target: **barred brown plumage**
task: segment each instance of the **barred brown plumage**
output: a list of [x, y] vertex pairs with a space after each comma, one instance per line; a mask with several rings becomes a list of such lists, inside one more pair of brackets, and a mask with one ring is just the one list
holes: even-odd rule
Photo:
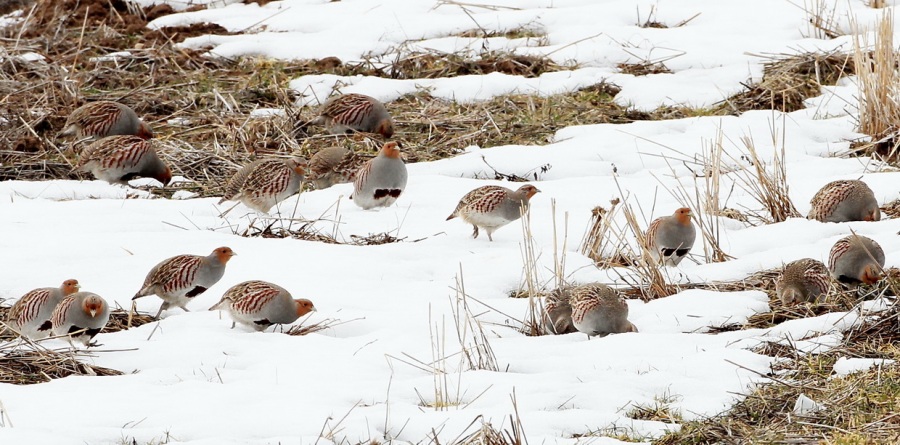
[[324, 103], [317, 118], [307, 123], [306, 125], [324, 125], [331, 134], [342, 134], [356, 131], [381, 134], [385, 139], [393, 136], [394, 131], [392, 118], [382, 103], [376, 99], [362, 94], [352, 93], [331, 97]]
[[174, 305], [188, 311], [186, 304], [194, 297], [201, 294], [220, 280], [224, 274], [226, 264], [235, 253], [228, 247], [221, 247], [216, 249], [209, 255], [205, 257], [194, 255], [180, 255], [164, 260], [152, 268], [146, 277], [141, 289], [134, 295], [133, 300], [150, 295], [156, 295], [164, 300], [154, 318], [158, 318], [163, 311]]
[[357, 172], [354, 184], [354, 191], [351, 198], [357, 205], [364, 209], [390, 206], [399, 198], [406, 186], [408, 177], [407, 169], [400, 155], [399, 144], [395, 142], [387, 142], [383, 146], [378, 155], [364, 164]]
[[59, 288], [39, 288], [28, 292], [13, 304], [7, 316], [9, 326], [27, 338], [34, 339], [45, 338], [51, 334], [51, 318], [55, 307], [67, 296], [77, 292], [80, 286], [77, 280], [70, 279], [63, 282]]
[[90, 137], [95, 138], [102, 138], [115, 135], [131, 135], [146, 139], [153, 138], [153, 133], [149, 126], [138, 117], [134, 110], [123, 104], [110, 101], [99, 101], [88, 103], [73, 111], [68, 117], [60, 136], [66, 136], [75, 135], [80, 138]]
[[55, 307], [52, 316], [52, 331], [55, 336], [68, 336], [69, 341], [77, 340], [88, 346], [91, 339], [98, 334], [107, 323], [110, 316], [109, 306], [103, 298], [96, 294], [89, 292], [78, 292], [68, 296]]
[[870, 238], [860, 235], [852, 234], [837, 241], [831, 249], [829, 255], [828, 268], [834, 278], [840, 282], [848, 285], [873, 284], [883, 278], [883, 269], [885, 262], [885, 253], [879, 244]]
[[828, 269], [821, 261], [809, 258], [791, 261], [784, 268], [782, 274], [776, 281], [776, 294], [785, 305], [797, 302], [816, 302], [827, 293], [830, 281]]
[[624, 299], [612, 288], [599, 282], [571, 287], [569, 300], [572, 310], [572, 323], [577, 330], [590, 336], [604, 336], [612, 333], [637, 332], [637, 328], [627, 320], [628, 312], [628, 306]]
[[534, 186], [527, 184], [514, 191], [501, 186], [490, 185], [477, 188], [469, 192], [462, 197], [454, 211], [445, 220], [449, 220], [458, 217], [473, 226], [473, 238], [477, 238], [479, 234], [479, 228], [483, 228], [487, 233], [489, 240], [492, 241], [492, 233], [498, 229], [520, 218], [521, 214], [529, 208], [530, 200], [535, 194], [541, 191]]
[[306, 299], [293, 299], [290, 293], [282, 287], [275, 284], [259, 280], [252, 280], [240, 283], [228, 289], [224, 294], [221, 300], [210, 308], [210, 310], [227, 310], [233, 319], [232, 328], [238, 323], [252, 327], [257, 330], [262, 330], [274, 324], [286, 324], [294, 322], [301, 316], [316, 310], [311, 301]]
[[339, 183], [353, 182], [355, 180], [357, 171], [362, 167], [364, 160], [351, 150], [345, 147], [339, 146], [332, 146], [321, 150], [311, 157], [309, 164], [309, 174], [308, 179], [315, 184], [316, 189], [324, 189]]
[[829, 183], [822, 187], [814, 196], [810, 202], [811, 208], [807, 218], [825, 222], [872, 221], [879, 221], [881, 217], [879, 206], [872, 190], [861, 180], [837, 180]]
[[696, 230], [690, 219], [692, 215], [690, 208], [678, 208], [673, 215], [661, 217], [652, 221], [646, 232], [645, 239], [649, 251], [654, 261], [671, 266], [677, 266], [689, 252], [693, 245], [696, 237]]
[[266, 213], [279, 202], [299, 192], [307, 170], [307, 161], [303, 158], [298, 157], [289, 159], [266, 159], [254, 161], [240, 169], [227, 183], [220, 204], [230, 200], [240, 201], [249, 207], [262, 213]]
[[578, 332], [573, 323], [572, 318], [572, 308], [569, 302], [571, 287], [556, 289], [547, 296], [544, 300], [543, 326], [545, 334], [551, 335]]
[[166, 185], [171, 181], [172, 175], [170, 168], [159, 158], [151, 141], [134, 136], [111, 136], [99, 140], [86, 147], [74, 169], [81, 171], [89, 171], [98, 179], [113, 183], [125, 184], [130, 180], [139, 177], [151, 177]]

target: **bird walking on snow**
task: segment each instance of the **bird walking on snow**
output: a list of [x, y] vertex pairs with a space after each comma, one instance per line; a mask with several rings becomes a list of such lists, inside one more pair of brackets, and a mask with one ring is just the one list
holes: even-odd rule
[[288, 159], [267, 159], [254, 161], [240, 169], [226, 184], [223, 196], [219, 204], [229, 200], [240, 201], [250, 208], [262, 213], [266, 213], [279, 202], [299, 192], [307, 170], [307, 164], [306, 159], [299, 157]]
[[520, 218], [522, 214], [528, 211], [530, 200], [534, 195], [541, 191], [534, 186], [527, 183], [514, 191], [505, 187], [492, 185], [479, 187], [469, 192], [461, 198], [456, 208], [445, 220], [449, 220], [458, 217], [473, 226], [473, 238], [478, 238], [480, 228], [484, 229], [487, 233], [489, 240], [492, 241], [492, 233], [498, 229]]
[[883, 269], [885, 262], [885, 253], [879, 244], [873, 240], [864, 236], [853, 234], [838, 240], [829, 251], [828, 267], [833, 277], [843, 284], [856, 285], [862, 283], [871, 285], [883, 278]]
[[784, 305], [796, 302], [817, 302], [827, 294], [830, 282], [830, 273], [823, 262], [809, 258], [792, 261], [784, 266], [783, 272], [776, 282], [776, 293]]
[[186, 304], [193, 298], [201, 294], [220, 280], [224, 273], [226, 264], [235, 254], [230, 247], [219, 247], [206, 257], [186, 254], [177, 256], [164, 260], [152, 268], [145, 279], [141, 289], [134, 295], [133, 300], [146, 296], [155, 294], [164, 300], [154, 318], [158, 318], [162, 312], [172, 306], [177, 306], [187, 312]]
[[51, 318], [55, 307], [67, 296], [77, 292], [80, 287], [78, 281], [74, 279], [70, 279], [63, 282], [61, 286], [56, 288], [50, 287], [31, 290], [16, 301], [10, 309], [8, 315], [8, 325], [23, 336], [33, 340], [49, 337], [52, 332]]
[[66, 297], [57, 305], [52, 314], [52, 331], [55, 336], [68, 336], [70, 343], [74, 340], [82, 342], [85, 346], [89, 346], [90, 342], [106, 325], [110, 317], [109, 306], [103, 298], [96, 294], [89, 292], [77, 292]]
[[335, 184], [350, 182], [354, 181], [357, 172], [364, 163], [363, 159], [351, 150], [345, 147], [339, 146], [330, 146], [319, 151], [311, 157], [309, 164], [309, 174], [308, 179], [315, 185], [316, 189], [324, 189], [330, 187]]
[[578, 332], [573, 323], [572, 318], [572, 308], [569, 301], [570, 295], [570, 288], [561, 288], [553, 291], [544, 300], [543, 326], [545, 334], [551, 335], [555, 335]]
[[627, 320], [628, 314], [628, 306], [625, 300], [611, 287], [598, 283], [592, 283], [573, 287], [570, 292], [570, 303], [572, 310], [572, 323], [577, 330], [590, 336], [604, 336], [615, 333], [638, 332], [636, 327]]
[[879, 206], [873, 192], [864, 181], [857, 180], [837, 180], [829, 183], [822, 187], [814, 196], [810, 202], [812, 206], [807, 218], [825, 222], [874, 221], [879, 221], [881, 217]]
[[649, 252], [654, 261], [670, 266], [677, 266], [689, 252], [693, 245], [696, 237], [696, 230], [691, 221], [692, 214], [690, 208], [678, 208], [673, 215], [661, 217], [652, 221], [646, 233], [645, 238]]
[[138, 177], [151, 177], [166, 185], [171, 181], [172, 175], [170, 168], [159, 158], [151, 142], [135, 136], [110, 136], [94, 142], [85, 148], [75, 169], [79, 171], [91, 172], [95, 178], [112, 183], [125, 184], [129, 181]]
[[63, 136], [76, 135], [79, 139], [88, 137], [97, 139], [117, 135], [130, 135], [139, 137], [143, 139], [153, 138], [153, 133], [149, 126], [138, 117], [134, 110], [127, 106], [116, 102], [108, 101], [97, 101], [88, 103], [73, 111], [68, 117], [63, 130], [58, 135]]
[[407, 168], [400, 155], [399, 144], [395, 142], [386, 142], [375, 158], [369, 160], [357, 171], [354, 183], [354, 191], [350, 198], [360, 207], [364, 209], [370, 209], [376, 207], [386, 207], [392, 205], [399, 197], [406, 186], [408, 177]]
[[316, 310], [312, 302], [307, 299], [294, 299], [289, 292], [280, 286], [268, 282], [257, 280], [252, 280], [237, 284], [226, 291], [220, 301], [209, 309], [212, 310], [228, 310], [233, 320], [232, 329], [237, 322], [261, 331], [274, 324], [287, 324], [295, 322], [299, 317]]
[[361, 94], [352, 93], [335, 96], [328, 99], [320, 109], [318, 117], [301, 125], [301, 129], [310, 125], [324, 125], [330, 134], [343, 134], [355, 132], [377, 133], [386, 138], [391, 138], [394, 132], [393, 121], [384, 104], [372, 97]]

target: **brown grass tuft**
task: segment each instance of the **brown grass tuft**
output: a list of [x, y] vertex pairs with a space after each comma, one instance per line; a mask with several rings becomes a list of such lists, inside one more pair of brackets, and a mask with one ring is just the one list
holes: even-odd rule
[[804, 102], [807, 98], [818, 96], [823, 85], [835, 85], [842, 77], [853, 75], [858, 68], [854, 63], [851, 54], [835, 51], [828, 53], [806, 53], [795, 55], [782, 55], [770, 56], [764, 64], [764, 73], [761, 81], [743, 85], [747, 90], [730, 97], [722, 102], [719, 108], [720, 111], [736, 115], [751, 110], [768, 110], [772, 109], [787, 112], [795, 111], [804, 108]]
[[872, 141], [854, 149], [858, 152], [883, 159], [887, 162], [896, 164], [900, 159], [900, 139], [897, 135], [900, 130], [897, 123], [900, 119], [900, 71], [899, 65], [900, 61], [893, 45], [893, 14], [887, 11], [880, 17], [875, 32], [875, 42], [870, 44], [866, 30], [861, 30], [855, 34], [853, 57], [858, 77], [859, 96], [859, 132], [869, 135]]

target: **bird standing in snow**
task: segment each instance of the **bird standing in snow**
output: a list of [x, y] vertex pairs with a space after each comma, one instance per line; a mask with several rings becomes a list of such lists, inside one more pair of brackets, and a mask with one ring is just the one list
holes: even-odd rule
[[95, 178], [112, 183], [125, 184], [129, 181], [138, 177], [151, 177], [166, 185], [171, 181], [172, 175], [170, 168], [159, 158], [151, 142], [135, 136], [111, 136], [96, 141], [85, 148], [75, 169], [79, 171], [91, 172]]
[[96, 294], [89, 292], [77, 292], [66, 297], [57, 305], [52, 314], [52, 331], [55, 336], [68, 336], [70, 343], [74, 340], [80, 341], [85, 346], [89, 346], [90, 340], [100, 332], [106, 325], [110, 317], [109, 306], [103, 298]]
[[154, 318], [158, 318], [162, 312], [172, 306], [177, 306], [187, 312], [186, 304], [193, 298], [201, 294], [220, 280], [224, 274], [226, 264], [235, 254], [230, 247], [221, 247], [216, 249], [209, 255], [205, 257], [196, 255], [180, 255], [164, 260], [152, 268], [146, 277], [143, 286], [134, 296], [133, 300], [146, 296], [155, 294], [164, 300]]
[[226, 291], [220, 301], [209, 309], [212, 310], [227, 310], [234, 321], [231, 328], [234, 328], [236, 322], [261, 331], [274, 324], [287, 324], [295, 322], [299, 317], [316, 310], [311, 301], [307, 299], [293, 299], [290, 293], [280, 286], [268, 282], [257, 280], [252, 280], [237, 284]]
[[628, 306], [625, 300], [612, 288], [606, 285], [598, 283], [593, 283], [575, 286], [571, 289], [569, 302], [572, 309], [572, 323], [577, 330], [590, 336], [604, 336], [615, 333], [637, 332], [637, 328], [627, 320], [628, 314]]
[[822, 187], [814, 196], [811, 201], [811, 209], [807, 218], [825, 222], [874, 221], [879, 221], [881, 217], [879, 206], [873, 192], [864, 181], [857, 180], [837, 180], [829, 183]]
[[97, 139], [117, 135], [130, 135], [139, 137], [143, 139], [153, 138], [153, 133], [149, 126], [138, 117], [134, 110], [123, 104], [110, 101], [97, 101], [88, 103], [73, 111], [68, 117], [60, 136], [76, 135], [79, 139], [88, 137]]
[[696, 230], [691, 221], [692, 212], [689, 208], [678, 208], [673, 215], [658, 218], [652, 221], [646, 233], [645, 238], [649, 252], [654, 261], [670, 266], [677, 266], [689, 252], [693, 245], [696, 237]]
[[514, 191], [504, 187], [490, 185], [477, 188], [464, 195], [451, 215], [445, 219], [449, 220], [458, 217], [473, 226], [473, 238], [478, 238], [480, 228], [484, 229], [487, 233], [489, 240], [492, 241], [492, 233], [498, 229], [520, 218], [523, 213], [528, 211], [530, 200], [534, 195], [541, 191], [534, 186], [527, 183]]
[[853, 234], [838, 240], [831, 249], [829, 254], [828, 267], [833, 277], [843, 284], [856, 285], [862, 283], [871, 285], [883, 278], [883, 269], [885, 262], [885, 253], [879, 244], [873, 240], [864, 236]]
[[355, 132], [377, 133], [386, 138], [391, 138], [394, 132], [393, 121], [384, 104], [372, 97], [361, 94], [352, 93], [331, 97], [323, 104], [318, 117], [301, 125], [301, 128], [311, 125], [324, 125], [331, 134], [343, 134]]
[[399, 197], [406, 187], [408, 176], [406, 165], [401, 158], [397, 142], [386, 142], [376, 157], [367, 161], [358, 171], [354, 183], [354, 191], [350, 198], [360, 207], [364, 209], [370, 209], [376, 207], [386, 207], [392, 205]]
[[40, 339], [50, 336], [52, 332], [51, 320], [54, 309], [65, 297], [77, 292], [80, 287], [78, 281], [74, 279], [70, 279], [63, 282], [61, 286], [56, 288], [39, 288], [30, 291], [17, 300], [10, 309], [8, 315], [8, 323], [10, 327], [24, 336], [31, 339]]
[[307, 164], [306, 159], [299, 157], [288, 159], [267, 159], [254, 161], [240, 169], [226, 184], [223, 196], [219, 204], [229, 200], [240, 201], [250, 208], [262, 213], [266, 213], [279, 202], [299, 192], [307, 170]]
[[783, 272], [776, 281], [776, 293], [784, 305], [796, 302], [816, 302], [827, 294], [829, 288], [830, 276], [827, 267], [820, 261], [808, 258], [793, 261], [784, 266]]

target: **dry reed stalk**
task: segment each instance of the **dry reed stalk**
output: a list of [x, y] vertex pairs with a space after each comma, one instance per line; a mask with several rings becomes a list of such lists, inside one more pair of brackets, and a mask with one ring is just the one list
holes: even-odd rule
[[747, 214], [763, 224], [770, 224], [784, 221], [788, 218], [801, 216], [789, 196], [789, 187], [787, 179], [785, 147], [784, 142], [777, 144], [777, 136], [773, 127], [772, 132], [773, 144], [776, 148], [771, 163], [771, 172], [767, 170], [765, 161], [759, 156], [752, 137], [744, 136], [740, 139], [747, 151], [746, 155], [751, 165], [752, 170], [744, 169], [734, 173], [735, 183], [742, 188], [763, 207], [767, 215], [755, 212]]
[[520, 287], [520, 293], [523, 288], [528, 300], [528, 312], [525, 318], [522, 332], [530, 336], [542, 335], [543, 308], [538, 299], [541, 295], [543, 287], [539, 281], [539, 276], [537, 268], [537, 260], [538, 256], [535, 251], [534, 240], [531, 229], [530, 213], [521, 209], [522, 213], [520, 218], [523, 236], [523, 242], [520, 247], [523, 263], [523, 283]]
[[455, 288], [456, 294], [455, 303], [451, 305], [456, 325], [457, 336], [462, 352], [460, 369], [464, 367], [469, 370], [478, 370], [499, 371], [496, 358], [482, 324], [473, 313], [469, 305], [463, 276], [462, 264], [457, 275]]
[[[630, 264], [631, 261], [622, 254], [625, 250], [623, 237], [614, 236], [614, 222], [619, 209], [620, 198], [611, 199], [609, 210], [599, 206], [592, 209], [591, 224], [586, 231], [581, 243], [580, 252], [592, 260], [599, 268], [606, 268]], [[617, 252], [610, 255], [610, 251]]]
[[858, 78], [859, 98], [859, 132], [869, 135], [874, 141], [857, 149], [873, 156], [877, 155], [887, 162], [896, 163], [900, 158], [900, 138], [898, 138], [898, 123], [900, 119], [900, 60], [893, 45], [894, 22], [892, 11], [885, 11], [881, 16], [876, 26], [874, 43], [870, 43], [868, 39], [869, 33], [864, 29], [860, 29], [853, 23], [854, 30], [853, 49], [854, 62]]

